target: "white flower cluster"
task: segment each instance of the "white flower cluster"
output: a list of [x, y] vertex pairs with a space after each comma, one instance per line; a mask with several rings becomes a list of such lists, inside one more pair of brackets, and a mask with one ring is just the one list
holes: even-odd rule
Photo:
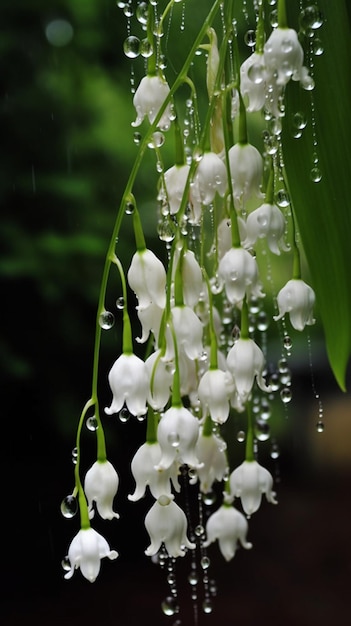
[[[216, 91], [220, 60], [215, 33], [210, 29], [208, 72], [209, 96], [218, 98], [207, 134], [217, 140], [203, 151], [196, 147], [190, 159], [185, 140], [175, 162], [159, 174], [157, 199], [162, 207], [162, 219], [172, 226], [171, 235], [167, 235], [167, 264], [154, 252], [142, 244], [134, 229], [137, 245], [124, 280], [135, 297], [138, 329], [132, 336], [139, 345], [138, 354], [134, 352], [132, 337], [124, 339], [122, 352], [107, 375], [113, 399], [104, 412], [109, 415], [127, 413], [147, 422], [147, 439], [135, 452], [130, 466], [136, 489], [127, 497], [134, 503], [149, 493], [154, 500], [144, 520], [151, 541], [144, 554], [154, 557], [163, 546], [171, 558], [181, 557], [197, 546], [196, 537], [188, 526], [187, 515], [176, 501], [181, 488], [181, 467], [203, 495], [212, 494], [216, 483], [224, 483], [223, 500], [218, 509], [208, 517], [201, 547], [206, 548], [217, 539], [225, 560], [233, 559], [239, 542], [247, 550], [253, 546], [247, 540], [248, 518], [259, 509], [263, 493], [269, 503], [277, 504], [272, 475], [256, 461], [255, 437], [251, 414], [252, 402], [272, 392], [266, 366], [267, 346], [259, 341], [257, 333], [258, 324], [249, 317], [252, 302], [263, 312], [263, 273], [255, 249], [259, 240], [265, 240], [268, 251], [277, 257], [291, 249], [288, 245], [288, 216], [275, 203], [274, 184], [280, 172], [279, 151], [273, 166], [246, 138], [246, 113], [264, 111], [277, 121], [284, 113], [284, 89], [289, 80], [299, 81], [306, 89], [311, 88], [311, 79], [303, 62], [303, 50], [294, 29], [276, 27], [270, 35], [261, 51], [254, 52], [241, 66], [240, 92], [230, 86], [233, 102], [232, 113], [239, 117], [239, 140], [231, 141], [231, 134], [217, 127], [222, 115], [220, 91]], [[84, 485], [76, 487], [84, 491], [87, 502], [87, 519], [69, 547], [67, 579], [78, 566], [89, 581], [96, 580], [102, 557], [117, 558], [117, 552], [111, 551], [105, 539], [88, 525], [96, 510], [103, 519], [119, 518], [112, 505], [119, 485], [118, 473], [101, 453], [85, 476]], [[159, 132], [167, 131], [175, 119], [170, 87], [161, 72], [144, 76], [133, 98], [137, 116], [133, 126], [140, 127], [145, 117]], [[277, 308], [276, 322], [289, 313], [292, 328], [301, 331], [313, 322], [314, 291], [301, 279], [298, 264], [294, 262], [294, 275], [275, 297]], [[246, 459], [230, 472], [223, 426], [234, 412], [246, 421]], [[125, 331], [130, 322], [126, 301], [123, 322]], [[232, 505], [237, 497], [241, 500], [242, 513]], [[189, 156], [182, 161], [179, 157], [186, 146]], [[142, 344], [147, 344], [147, 356], [142, 359]], [[267, 169], [271, 171], [272, 177], [267, 184]]]

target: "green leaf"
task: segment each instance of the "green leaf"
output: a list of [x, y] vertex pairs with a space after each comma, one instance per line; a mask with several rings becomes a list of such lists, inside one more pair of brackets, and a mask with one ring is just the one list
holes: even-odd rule
[[[323, 323], [329, 360], [336, 379], [341, 389], [345, 390], [346, 371], [351, 351], [351, 265], [350, 261], [351, 233], [350, 181], [351, 173], [351, 59], [350, 50], [351, 32], [346, 1], [334, 3], [327, 0], [319, 0], [319, 6], [324, 16], [324, 26], [314, 34], [323, 41], [324, 53], [320, 56], [312, 56], [315, 64], [314, 75], [316, 86], [312, 92], [304, 92], [298, 84], [289, 84], [285, 122], [286, 137], [283, 148], [290, 192], [301, 238], [310, 270], [311, 282], [317, 296], [317, 310]], [[303, 112], [309, 121], [300, 139], [293, 139], [293, 117], [296, 112]], [[318, 183], [312, 182], [310, 173], [313, 165], [314, 140], [312, 108], [314, 109], [316, 147], [322, 178]]]

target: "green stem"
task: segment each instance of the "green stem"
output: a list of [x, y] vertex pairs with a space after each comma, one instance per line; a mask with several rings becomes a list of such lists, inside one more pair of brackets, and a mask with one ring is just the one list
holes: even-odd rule
[[148, 8], [147, 31], [147, 39], [149, 44], [152, 48], [152, 53], [147, 61], [147, 73], [150, 77], [156, 75], [157, 68], [156, 63], [158, 51], [155, 50], [154, 31], [155, 22], [154, 17], [154, 7], [150, 4]]
[[172, 396], [172, 408], [179, 408], [183, 406], [181, 398], [180, 383], [180, 375], [179, 360], [177, 340], [176, 335], [171, 317], [169, 318], [169, 324], [172, 336], [174, 347], [174, 361], [175, 369], [173, 377]]
[[270, 172], [268, 180], [267, 185], [265, 196], [265, 203], [272, 205], [273, 205], [274, 201], [274, 168], [271, 164]]
[[149, 406], [148, 414], [147, 419], [147, 423], [146, 442], [149, 444], [153, 444], [157, 442], [157, 431], [158, 421], [157, 416], [151, 406]]
[[85, 420], [86, 414], [90, 407], [94, 406], [94, 402], [91, 398], [85, 405], [82, 411], [77, 428], [76, 439], [77, 456], [74, 470], [76, 490], [78, 493], [78, 499], [80, 515], [80, 524], [82, 529], [86, 529], [90, 527], [90, 523], [88, 510], [86, 498], [84, 492], [80, 478], [80, 464], [81, 456], [80, 445], [81, 431]]
[[248, 310], [247, 299], [245, 295], [242, 305], [241, 316], [241, 321], [240, 338], [243, 339], [249, 339], [249, 315]]
[[213, 430], [213, 423], [210, 415], [208, 415], [206, 416], [204, 424], [202, 434], [204, 437], [208, 437], [212, 436]]
[[248, 142], [247, 121], [246, 110], [245, 106], [240, 90], [239, 91], [239, 116], [238, 143], [241, 145], [246, 145]]
[[137, 209], [135, 200], [133, 197], [134, 201], [133, 223], [134, 234], [136, 243], [136, 247], [138, 252], [142, 252], [146, 250], [146, 245], [142, 225], [139, 212]]
[[208, 293], [209, 305], [209, 320], [210, 342], [210, 369], [218, 369], [218, 345], [217, 338], [215, 330], [213, 312], [213, 300], [212, 293], [208, 276], [205, 268], [202, 268], [203, 277], [206, 283]]
[[256, 45], [255, 52], [258, 54], [263, 54], [264, 48], [265, 39], [264, 16], [264, 0], [260, 3], [259, 10], [258, 19], [256, 31]]
[[245, 461], [251, 462], [255, 460], [254, 449], [254, 435], [253, 420], [252, 416], [251, 407], [249, 403], [247, 403], [247, 429], [246, 442]]
[[175, 271], [174, 282], [174, 302], [175, 306], [184, 306], [183, 289], [182, 282], [183, 284], [183, 268], [184, 250], [184, 246], [180, 251], [178, 260]]
[[224, 113], [223, 118], [223, 128], [225, 148], [225, 162], [227, 174], [230, 208], [231, 230], [232, 247], [237, 248], [241, 247], [240, 233], [239, 230], [238, 219], [234, 204], [234, 194], [231, 173], [229, 155], [229, 151], [231, 146], [230, 139], [226, 122], [228, 102], [225, 96], [223, 100]]
[[288, 28], [288, 24], [286, 8], [286, 4], [285, 0], [278, 0], [278, 27], [281, 28]]
[[122, 290], [124, 303], [123, 314], [123, 333], [122, 348], [123, 354], [128, 355], [133, 354], [133, 349], [132, 332], [130, 318], [128, 313], [127, 298], [127, 292], [126, 281], [124, 271], [121, 263], [116, 255], [114, 254], [112, 259], [113, 263], [117, 266], [120, 276], [122, 285]]
[[174, 120], [175, 142], [175, 165], [181, 166], [185, 164], [184, 145], [183, 139], [178, 119], [178, 117]]

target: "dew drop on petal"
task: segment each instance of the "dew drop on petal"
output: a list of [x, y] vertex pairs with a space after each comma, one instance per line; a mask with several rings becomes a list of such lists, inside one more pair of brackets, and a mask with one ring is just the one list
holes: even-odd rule
[[176, 448], [177, 447], [179, 446], [180, 440], [179, 434], [176, 432], [172, 432], [168, 434], [167, 439], [171, 446]]
[[89, 417], [88, 417], [86, 421], [86, 426], [89, 431], [94, 432], [98, 429], [98, 421], [94, 415]]
[[129, 58], [135, 58], [139, 56], [140, 52], [140, 41], [138, 37], [132, 36], [130, 36], [125, 39], [123, 46], [123, 48], [125, 55]]
[[99, 323], [100, 327], [104, 330], [108, 330], [112, 328], [114, 326], [115, 320], [113, 313], [108, 311], [104, 311], [100, 314], [99, 319]]
[[290, 402], [292, 398], [292, 393], [290, 388], [289, 387], [285, 387], [281, 390], [280, 395], [281, 399], [284, 404], [286, 404]]
[[259, 85], [260, 84], [264, 81], [265, 75], [265, 68], [263, 64], [259, 63], [254, 63], [248, 70], [248, 76], [251, 81], [255, 84]]
[[61, 503], [60, 509], [63, 516], [68, 519], [74, 517], [76, 514], [78, 510], [78, 505], [77, 500], [74, 495], [69, 495], [63, 499]]

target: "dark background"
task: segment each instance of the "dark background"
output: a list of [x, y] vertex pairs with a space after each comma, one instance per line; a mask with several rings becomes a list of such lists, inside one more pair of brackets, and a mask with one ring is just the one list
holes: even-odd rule
[[[115, 503], [122, 519], [95, 526], [121, 554], [116, 562], [103, 561], [100, 578], [92, 586], [77, 572], [71, 581], [64, 581], [60, 563], [78, 529], [76, 519], [64, 521], [59, 510], [61, 499], [73, 490], [72, 452], [76, 425], [84, 402], [89, 398], [96, 302], [104, 257], [118, 204], [136, 148], [132, 138], [128, 64], [122, 53], [127, 21], [114, 2], [86, 0], [12, 2], [3, 0], [0, 10], [1, 156], [0, 178], [1, 222], [1, 299], [2, 537], [2, 573], [0, 617], [7, 626], [60, 624], [93, 626], [99, 619], [110, 625], [173, 624], [177, 617], [163, 617], [159, 605], [167, 593], [166, 574], [142, 555], [148, 541], [142, 522], [150, 501], [131, 505], [125, 499], [133, 487], [127, 463], [143, 439], [143, 425], [130, 422], [123, 425], [112, 419], [106, 425], [110, 451], [121, 478], [121, 487]], [[294, 402], [286, 412], [277, 409], [272, 428], [282, 452], [275, 463], [269, 457], [270, 441], [262, 444], [260, 453], [277, 480], [279, 506], [264, 505], [250, 522], [249, 539], [255, 544], [252, 551], [239, 550], [233, 562], [226, 565], [215, 547], [211, 552], [210, 578], [216, 578], [219, 592], [212, 615], [200, 616], [198, 624], [237, 623], [241, 626], [274, 623], [294, 626], [347, 624], [351, 617], [349, 586], [351, 571], [350, 524], [351, 430], [349, 397], [338, 390], [329, 369], [321, 341], [320, 326], [311, 329], [312, 373], [306, 340], [295, 337], [292, 361]], [[194, 623], [187, 577], [190, 565], [186, 560], [179, 564], [178, 583], [183, 607], [182, 624], [188, 626]], [[73, 38], [65, 47], [51, 44], [46, 34], [48, 25], [59, 17], [73, 27]], [[106, 373], [120, 350], [118, 332], [114, 328], [111, 342], [103, 337], [101, 371]], [[324, 408], [325, 433], [317, 433], [318, 407], [312, 386], [320, 393]], [[146, 208], [154, 190], [145, 186], [147, 174], [139, 183]], [[118, 282], [113, 282], [108, 296], [112, 304], [120, 294]], [[132, 241], [121, 237], [121, 252], [129, 258]], [[109, 392], [102, 376], [101, 396], [108, 405]], [[94, 451], [93, 438], [85, 434], [87, 450]], [[152, 231], [153, 219], [145, 229]]]

